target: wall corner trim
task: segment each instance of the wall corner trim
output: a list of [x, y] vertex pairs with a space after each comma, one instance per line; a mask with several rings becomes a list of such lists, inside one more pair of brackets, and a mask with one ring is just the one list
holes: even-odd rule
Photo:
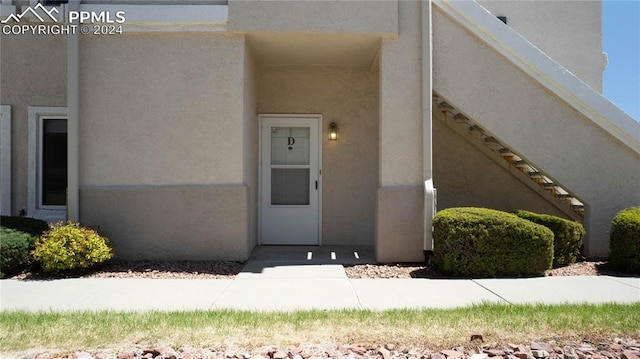
[[11, 171], [11, 158], [12, 154], [11, 145], [11, 124], [12, 118], [10, 105], [1, 105], [0, 108], [0, 215], [11, 215], [11, 182], [12, 178]]

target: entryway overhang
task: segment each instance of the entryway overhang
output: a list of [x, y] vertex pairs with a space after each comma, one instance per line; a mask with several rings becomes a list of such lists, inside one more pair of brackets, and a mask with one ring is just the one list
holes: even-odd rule
[[382, 37], [374, 35], [352, 34], [298, 33], [286, 32], [250, 32], [246, 34], [247, 42], [256, 60], [258, 65], [302, 65], [325, 66], [338, 66], [377, 67], [376, 65]]

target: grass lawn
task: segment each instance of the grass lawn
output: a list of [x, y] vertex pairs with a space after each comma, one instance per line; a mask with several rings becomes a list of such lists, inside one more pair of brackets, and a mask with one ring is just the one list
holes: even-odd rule
[[155, 345], [160, 344], [178, 347], [185, 344], [220, 348], [232, 346], [249, 347], [268, 345], [291, 345], [301, 343], [366, 343], [375, 344], [394, 343], [399, 345], [439, 349], [468, 343], [471, 334], [481, 334], [488, 345], [500, 345], [510, 342], [527, 344], [534, 340], [554, 340], [561, 342], [586, 340], [596, 344], [617, 337], [640, 338], [640, 303], [628, 305], [611, 304], [599, 305], [507, 305], [485, 304], [461, 309], [395, 310], [378, 312], [352, 310], [261, 313], [242, 311], [151, 312], [145, 313], [99, 312], [36, 313], [16, 312], [0, 312], [0, 352], [16, 351], [35, 348], [70, 350], [110, 348], [128, 344]]

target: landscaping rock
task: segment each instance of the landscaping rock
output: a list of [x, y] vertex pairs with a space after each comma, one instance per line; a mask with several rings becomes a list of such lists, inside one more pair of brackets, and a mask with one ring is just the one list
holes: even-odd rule
[[94, 359], [94, 356], [87, 352], [81, 351], [83, 352], [77, 352], [73, 354], [73, 359]]
[[391, 359], [391, 352], [387, 349], [383, 347], [380, 347], [378, 350], [379, 353], [381, 354], [383, 359]]
[[143, 350], [143, 357], [146, 355], [151, 355], [151, 357], [156, 357], [160, 355], [161, 354], [160, 351], [159, 351], [155, 349], [147, 349]]
[[550, 356], [550, 354], [548, 351], [544, 350], [531, 350], [531, 352], [532, 356], [539, 359], [544, 358], [546, 358]]
[[496, 349], [486, 349], [482, 351], [492, 357], [501, 356], [505, 355], [505, 351], [504, 350]]
[[446, 358], [461, 358], [465, 355], [462, 352], [454, 350], [443, 350], [440, 352], [448, 357]]
[[434, 352], [427, 348], [410, 348], [391, 343], [376, 347], [371, 344], [354, 344], [326, 345], [302, 344], [286, 348], [273, 347], [269, 346], [247, 350], [240, 350], [205, 348], [196, 348], [189, 346], [184, 346], [177, 350], [170, 347], [128, 348], [119, 352], [104, 350], [93, 352], [86, 350], [62, 353], [48, 351], [40, 353], [32, 352], [28, 355], [1, 357], [5, 359], [181, 359], [325, 359], [331, 358], [340, 359], [640, 359], [640, 344], [634, 339], [619, 339], [608, 343], [600, 343], [596, 346], [586, 343], [575, 345], [560, 344], [552, 341], [530, 343], [530, 345], [510, 344], [502, 348], [497, 348], [477, 342], [471, 343], [472, 347], [457, 347]]
[[349, 349], [355, 353], [359, 355], [364, 355], [367, 351], [367, 349], [361, 346], [353, 346]]
[[122, 352], [124, 353], [120, 353], [117, 355], [117, 359], [133, 359], [135, 356], [133, 352]]
[[514, 352], [514, 356], [520, 359], [536, 359], [530, 354], [525, 352], [519, 351], [515, 353]]
[[530, 349], [533, 350], [543, 350], [548, 352], [549, 353], [553, 352], [554, 350], [551, 345], [547, 344], [549, 343], [539, 342], [532, 342], [530, 346]]
[[477, 340], [481, 342], [483, 342], [483, 336], [479, 334], [472, 334], [470, 337], [470, 341], [473, 341]]
[[629, 350], [625, 350], [622, 354], [622, 359], [640, 359], [640, 357], [636, 351], [635, 353]]
[[116, 359], [116, 357], [115, 353], [103, 352], [99, 353], [98, 352], [95, 356], [95, 359]]

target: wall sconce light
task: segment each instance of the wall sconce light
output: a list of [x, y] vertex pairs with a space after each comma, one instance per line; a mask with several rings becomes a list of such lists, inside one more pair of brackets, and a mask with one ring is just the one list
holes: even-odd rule
[[337, 141], [338, 139], [338, 128], [336, 123], [335, 122], [331, 122], [328, 129], [329, 135], [329, 140], [332, 141]]

